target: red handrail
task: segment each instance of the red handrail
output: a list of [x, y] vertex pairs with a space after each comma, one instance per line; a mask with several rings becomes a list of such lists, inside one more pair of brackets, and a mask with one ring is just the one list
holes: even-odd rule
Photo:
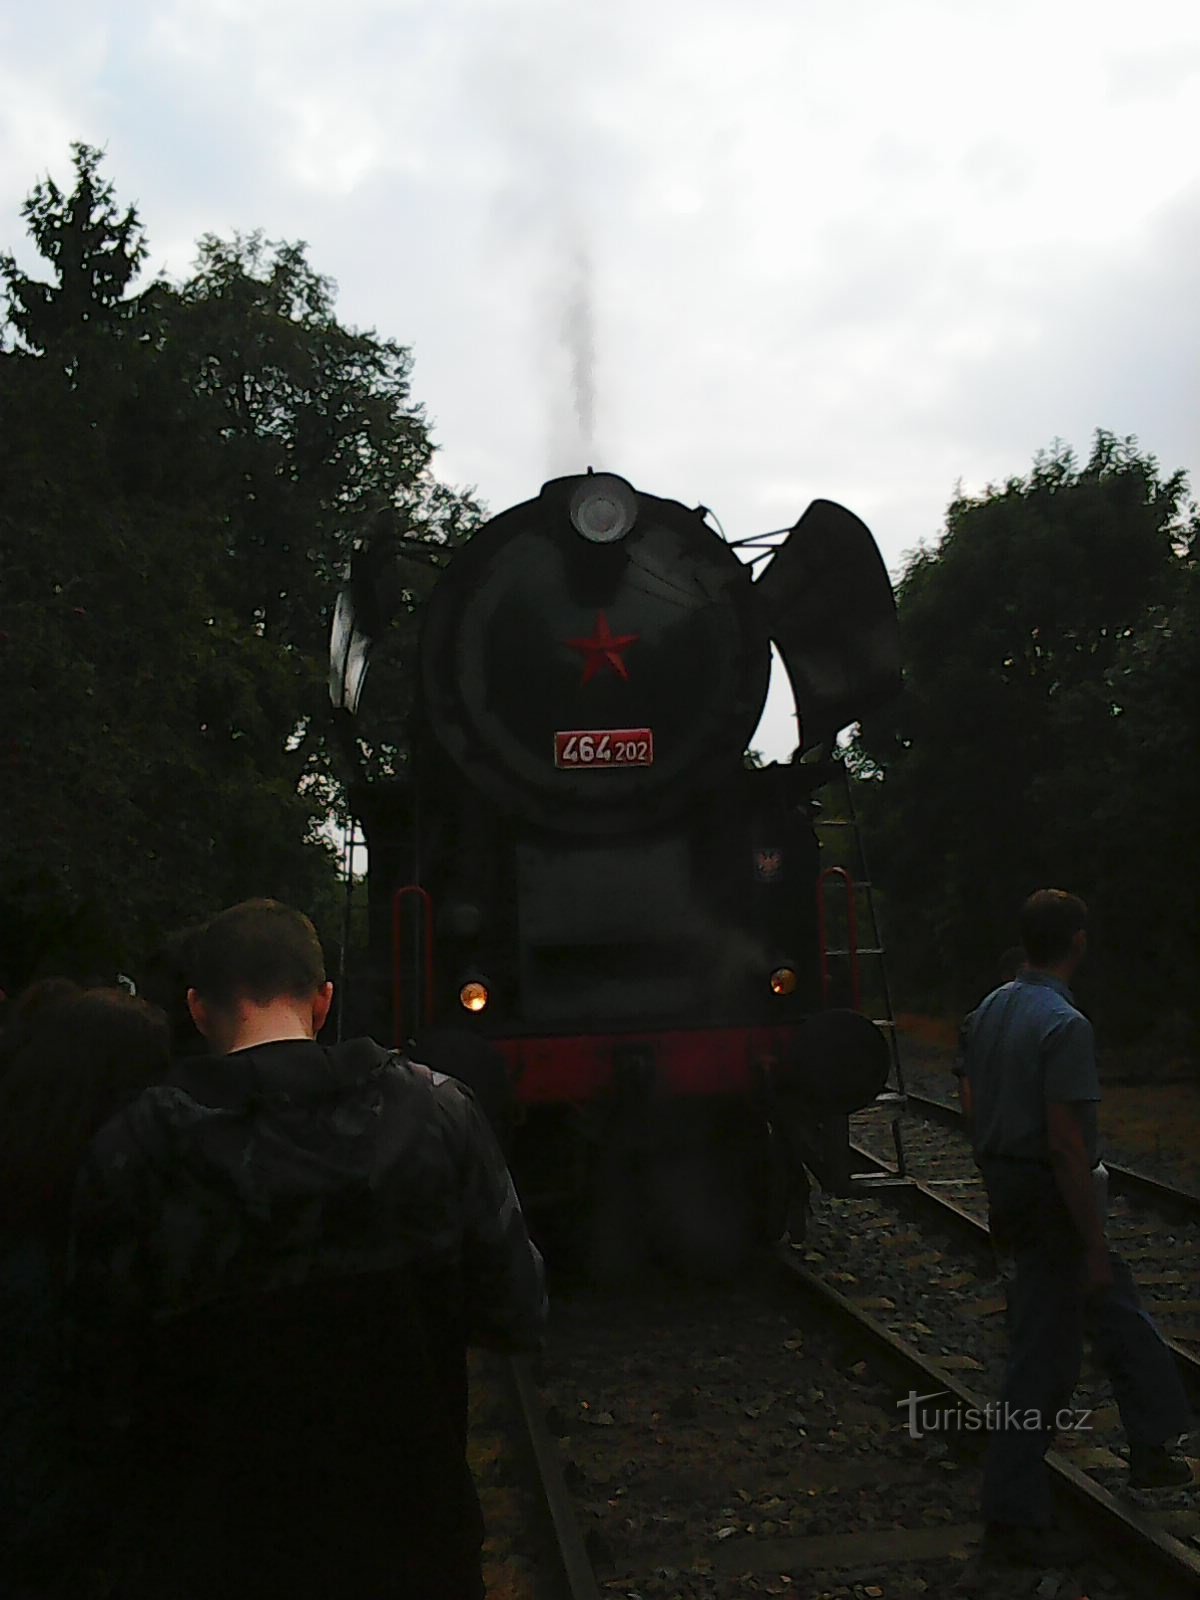
[[843, 866], [830, 866], [819, 872], [816, 884], [816, 892], [820, 969], [823, 1004], [829, 1004], [831, 981], [828, 963], [828, 951], [826, 931], [825, 882], [831, 877], [840, 877], [846, 886], [847, 906], [847, 952], [850, 963], [851, 995], [852, 1009], [861, 1012], [861, 982], [858, 953], [858, 938], [855, 884], [852, 874]]
[[432, 901], [429, 892], [421, 885], [409, 884], [396, 889], [392, 904], [393, 1008], [394, 1042], [396, 1048], [403, 1049], [407, 1041], [404, 1029], [403, 1000], [404, 977], [403, 970], [403, 928], [401, 906], [405, 897], [412, 894], [419, 896], [423, 905], [424, 1003], [421, 1021], [427, 1027], [432, 1020], [434, 1001], [433, 935]]

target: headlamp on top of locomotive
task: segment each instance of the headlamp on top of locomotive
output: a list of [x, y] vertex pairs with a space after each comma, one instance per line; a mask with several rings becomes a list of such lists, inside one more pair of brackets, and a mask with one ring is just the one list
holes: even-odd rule
[[578, 533], [593, 543], [609, 544], [623, 538], [632, 528], [637, 516], [637, 495], [625, 480], [611, 474], [590, 474], [575, 490], [570, 499], [569, 511], [571, 523]]

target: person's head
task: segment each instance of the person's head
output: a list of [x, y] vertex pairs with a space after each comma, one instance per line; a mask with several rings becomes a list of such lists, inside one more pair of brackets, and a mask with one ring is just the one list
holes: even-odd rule
[[72, 979], [64, 976], [53, 975], [41, 978], [28, 985], [12, 1003], [11, 1021], [34, 1026], [38, 1017], [50, 1013], [67, 1000], [76, 997], [82, 992], [81, 986]]
[[273, 899], [256, 899], [240, 903], [214, 916], [192, 939], [188, 958], [191, 980], [186, 999], [193, 1020], [216, 1054], [279, 1040], [315, 1038], [324, 1023], [332, 1000], [332, 985], [326, 979], [323, 951], [312, 923], [304, 914]]
[[158, 1009], [116, 987], [78, 991], [73, 986], [56, 1000], [43, 999], [33, 1025], [0, 1081], [0, 1229], [11, 1235], [43, 1234], [61, 1245], [65, 1238], [72, 1189], [85, 1149], [97, 1130], [146, 1086], [163, 1078], [169, 1065], [169, 1033], [165, 1017]]
[[50, 976], [32, 982], [14, 999], [10, 1001], [5, 1011], [3, 1032], [0, 1036], [0, 1077], [40, 1025], [39, 1019], [43, 1020], [65, 1001], [82, 993], [79, 985], [69, 978], [61, 976]]
[[1022, 945], [1014, 945], [1005, 950], [998, 959], [996, 971], [996, 981], [1001, 984], [1009, 983], [1015, 978], [1027, 960], [1026, 952]]
[[1060, 969], [1069, 974], [1074, 972], [1082, 962], [1087, 948], [1087, 908], [1082, 899], [1059, 889], [1042, 889], [1029, 896], [1021, 909], [1020, 928], [1023, 946], [1030, 966], [1043, 969]]

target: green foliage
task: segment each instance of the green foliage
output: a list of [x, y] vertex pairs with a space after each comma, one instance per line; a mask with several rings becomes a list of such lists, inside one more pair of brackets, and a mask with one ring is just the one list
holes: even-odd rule
[[1135, 443], [1100, 431], [1083, 468], [1061, 445], [1038, 458], [1030, 475], [950, 505], [941, 543], [912, 556], [898, 591], [904, 670], [904, 694], [893, 708], [865, 724], [854, 750], [875, 873], [888, 895], [891, 942], [909, 993], [967, 1006], [990, 986], [996, 957], [1013, 940], [1019, 903], [1033, 888], [1054, 884], [1084, 894], [1094, 910], [1094, 953], [1080, 983], [1116, 1032], [1133, 1032], [1155, 1012], [1193, 1000], [1185, 973], [1200, 951], [1195, 833], [1190, 824], [1200, 775], [1195, 684], [1196, 526], [1182, 473], [1165, 478]]
[[[100, 152], [77, 144], [71, 194], [46, 179], [36, 185], [22, 212], [53, 279], [42, 283], [0, 255], [10, 338], [0, 358], [4, 498], [0, 506], [0, 643], [7, 687], [0, 867], [0, 984], [61, 964], [98, 972], [137, 958], [167, 929], [246, 894], [270, 893], [336, 915], [333, 857], [317, 830], [341, 794], [332, 758], [326, 679], [329, 614], [351, 547], [381, 513], [435, 548], [461, 540], [479, 519], [475, 503], [431, 480], [428, 424], [409, 398], [410, 353], [402, 346], [338, 323], [332, 284], [307, 265], [303, 245], [205, 237], [194, 276], [180, 286], [158, 281], [131, 295], [147, 246], [135, 206], [119, 210], [112, 185], [99, 178]], [[415, 611], [428, 580], [422, 575], [394, 623], [401, 659], [410, 659]]]
[[49, 177], [38, 182], [22, 206], [22, 215], [39, 252], [52, 267], [58, 283], [50, 285], [20, 273], [11, 254], [0, 252], [0, 278], [7, 288], [9, 320], [26, 348], [62, 359], [71, 368], [81, 353], [80, 337], [102, 328], [110, 332], [135, 321], [142, 309], [139, 300], [124, 298], [147, 254], [147, 241], [134, 206], [118, 212], [113, 185], [98, 178], [102, 152], [83, 143], [73, 143], [76, 187], [66, 196]]

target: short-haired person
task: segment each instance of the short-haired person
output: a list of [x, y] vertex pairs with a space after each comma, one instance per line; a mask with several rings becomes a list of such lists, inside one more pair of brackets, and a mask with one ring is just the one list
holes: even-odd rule
[[387, 1596], [454, 1600], [481, 1595], [482, 1522], [465, 1455], [467, 1342], [512, 1349], [537, 1346], [546, 1310], [542, 1269], [500, 1152], [472, 1095], [455, 1082], [362, 1038], [328, 1048], [315, 1043], [332, 1001], [320, 945], [310, 920], [279, 902], [256, 899], [217, 914], [191, 943], [189, 1006], [214, 1055], [177, 1062], [164, 1087], [146, 1092], [97, 1139], [76, 1196], [73, 1301], [82, 1382], [110, 1391], [109, 1414], [130, 1417], [125, 1513], [114, 1507], [114, 1525], [128, 1529], [122, 1595]]
[[1085, 1319], [1113, 1387], [1131, 1451], [1131, 1484], [1136, 1488], [1178, 1487], [1191, 1481], [1190, 1466], [1169, 1447], [1190, 1425], [1189, 1409], [1173, 1357], [1141, 1307], [1129, 1269], [1108, 1248], [1096, 1182], [1099, 1087], [1092, 1026], [1074, 1004], [1069, 985], [1087, 953], [1087, 909], [1081, 898], [1048, 888], [1031, 895], [1022, 908], [1020, 925], [1026, 963], [1011, 981], [990, 993], [966, 1020], [965, 1062], [973, 1146], [988, 1193], [992, 1234], [998, 1248], [1014, 1256], [1015, 1276], [1010, 1291], [1010, 1351], [1002, 1397], [1003, 1416], [1040, 1414], [1041, 1429], [1007, 1426], [990, 1435], [984, 1470], [985, 1552], [1017, 1565], [1051, 1564], [1072, 1554], [1051, 1533], [1050, 1489], [1044, 1458], [1055, 1434], [1055, 1419], [1069, 1404], [1080, 1373]]

